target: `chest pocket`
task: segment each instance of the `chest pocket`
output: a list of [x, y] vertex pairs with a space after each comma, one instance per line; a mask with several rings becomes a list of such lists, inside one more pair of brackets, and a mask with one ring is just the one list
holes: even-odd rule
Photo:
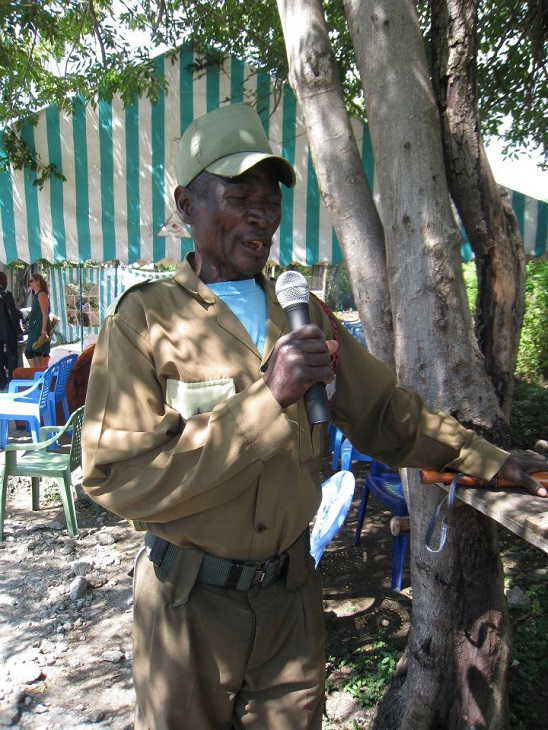
[[168, 379], [166, 383], [166, 404], [178, 411], [185, 420], [196, 414], [211, 412], [216, 405], [236, 394], [235, 384], [232, 378], [221, 379], [201, 382], [187, 383], [172, 379]]

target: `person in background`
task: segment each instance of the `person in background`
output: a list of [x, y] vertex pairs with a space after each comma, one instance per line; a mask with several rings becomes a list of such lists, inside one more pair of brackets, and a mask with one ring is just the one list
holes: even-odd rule
[[5, 390], [9, 382], [12, 378], [14, 369], [18, 366], [18, 341], [19, 337], [23, 332], [21, 325], [21, 313], [16, 306], [13, 295], [7, 288], [8, 283], [6, 273], [0, 270], [0, 390]]
[[43, 276], [39, 274], [32, 274], [29, 280], [29, 287], [32, 292], [32, 301], [27, 328], [28, 336], [25, 354], [29, 367], [34, 368], [47, 367], [50, 353], [50, 323], [49, 316], [50, 312], [49, 293], [48, 286]]
[[539, 455], [506, 453], [467, 429], [447, 413], [430, 410], [416, 393], [397, 386], [395, 374], [365, 350], [343, 326], [338, 327], [338, 344], [330, 313], [315, 299], [310, 302], [310, 323], [291, 331], [272, 282], [262, 275], [282, 216], [281, 186], [293, 187], [296, 175], [290, 162], [273, 154], [257, 112], [246, 104], [227, 105], [193, 121], [183, 135], [175, 161], [178, 184], [174, 195], [180, 219], [192, 230], [194, 248], [172, 278], [127, 289], [104, 320], [93, 357], [83, 424], [83, 487], [92, 499], [147, 532], [135, 565], [133, 674], [137, 703], [134, 730], [321, 730], [325, 689], [324, 622], [321, 579], [309, 550], [309, 526], [321, 502], [320, 468], [326, 436], [325, 425], [310, 426], [302, 396], [315, 383], [333, 384], [331, 357], [338, 351], [335, 391], [331, 399], [332, 419], [359, 450], [391, 465], [453, 469], [490, 480], [497, 473], [543, 497], [548, 493], [527, 473], [548, 468], [548, 460]]

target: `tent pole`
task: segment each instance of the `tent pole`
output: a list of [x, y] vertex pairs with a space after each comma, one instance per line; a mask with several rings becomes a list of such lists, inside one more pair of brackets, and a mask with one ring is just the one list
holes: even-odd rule
[[82, 267], [81, 262], [78, 263], [79, 285], [79, 299], [80, 303], [79, 307], [80, 313], [80, 331], [81, 351], [83, 351], [84, 336], [83, 335], [83, 292], [82, 271]]

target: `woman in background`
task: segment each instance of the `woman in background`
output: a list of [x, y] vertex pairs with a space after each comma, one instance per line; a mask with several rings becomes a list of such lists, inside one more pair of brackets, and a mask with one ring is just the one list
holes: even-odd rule
[[36, 368], [47, 367], [50, 353], [50, 325], [49, 318], [50, 308], [48, 287], [44, 278], [39, 274], [32, 274], [29, 280], [29, 287], [33, 294], [31, 309], [29, 317], [27, 346], [25, 350], [25, 356], [30, 367]]

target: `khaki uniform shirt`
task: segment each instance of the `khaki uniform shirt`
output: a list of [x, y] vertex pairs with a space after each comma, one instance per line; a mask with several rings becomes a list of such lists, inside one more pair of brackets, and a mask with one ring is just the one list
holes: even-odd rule
[[[112, 313], [105, 318], [96, 347], [87, 394], [83, 432], [84, 487], [90, 497], [109, 510], [180, 546], [196, 546], [211, 554], [234, 559], [260, 561], [288, 548], [301, 534], [315, 514], [322, 498], [319, 471], [325, 440], [325, 426], [309, 426], [303, 400], [283, 410], [262, 378], [261, 366], [267, 363], [277, 339], [288, 330], [287, 319], [275, 296], [274, 283], [259, 277], [266, 294], [268, 318], [265, 352], [262, 359], [242, 324], [196, 275], [186, 260], [171, 279], [143, 284], [125, 293]], [[340, 426], [359, 450], [393, 466], [451, 467], [482, 478], [492, 478], [508, 454], [485, 441], [448, 415], [426, 409], [418, 395], [396, 386], [394, 373], [370, 355], [343, 326], [338, 327], [340, 343], [335, 394], [332, 401], [333, 422]], [[331, 339], [332, 326], [321, 306], [311, 300], [311, 317]]]

